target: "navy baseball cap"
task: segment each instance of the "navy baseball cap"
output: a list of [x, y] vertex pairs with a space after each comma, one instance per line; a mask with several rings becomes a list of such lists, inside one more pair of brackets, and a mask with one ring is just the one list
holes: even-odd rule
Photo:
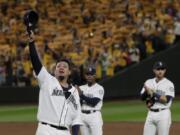
[[85, 72], [85, 74], [90, 75], [95, 75], [96, 73], [96, 71], [94, 67], [88, 67]]
[[153, 68], [154, 69], [166, 69], [166, 64], [165, 63], [161, 61], [158, 61], [154, 63]]

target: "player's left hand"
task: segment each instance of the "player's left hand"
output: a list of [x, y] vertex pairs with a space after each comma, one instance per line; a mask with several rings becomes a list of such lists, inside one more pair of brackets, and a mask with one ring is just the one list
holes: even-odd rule
[[146, 100], [146, 104], [148, 108], [150, 108], [154, 105], [155, 101], [153, 97], [151, 98], [147, 98]]
[[148, 87], [144, 84], [144, 88], [146, 92], [147, 90], [148, 95], [150, 95], [150, 97], [153, 97], [153, 93], [154, 93], [153, 89], [152, 89]]

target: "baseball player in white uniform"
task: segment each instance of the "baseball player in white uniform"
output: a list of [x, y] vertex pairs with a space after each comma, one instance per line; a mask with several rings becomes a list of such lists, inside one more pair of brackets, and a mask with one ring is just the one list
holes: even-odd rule
[[92, 67], [88, 67], [86, 71], [85, 76], [87, 83], [88, 84], [83, 85], [78, 88], [79, 90], [81, 102], [82, 112], [82, 117], [83, 124], [80, 129], [81, 129], [81, 135], [101, 135], [103, 134], [102, 125], [103, 127], [103, 122], [101, 112], [102, 104], [103, 106], [104, 89], [102, 86], [97, 83], [96, 82], [96, 72], [94, 68]]
[[54, 72], [54, 76], [51, 75], [40, 62], [35, 46], [34, 41], [34, 34], [32, 33], [29, 35], [30, 39], [29, 44], [29, 48], [31, 60], [39, 85], [40, 89], [39, 98], [39, 104], [37, 117], [38, 121], [39, 121], [38, 126], [36, 133], [36, 135], [70, 135], [70, 128], [72, 128], [72, 135], [78, 135], [79, 125], [81, 125], [81, 111], [80, 100], [79, 95], [77, 89], [68, 83], [68, 80], [71, 73], [71, 65], [69, 61], [65, 59], [63, 59], [57, 62], [56, 67]]
[[159, 135], [169, 135], [169, 131], [171, 123], [171, 113], [170, 109], [172, 102], [172, 101], [175, 96], [174, 84], [164, 76], [166, 72], [166, 64], [160, 61], [158, 62], [156, 62], [153, 67], [153, 71], [155, 75], [155, 78], [149, 79], [145, 82], [143, 89], [141, 91], [142, 100], [145, 100], [148, 108], [149, 109], [144, 127], [144, 130], [143, 135], [156, 135], [156, 133]]

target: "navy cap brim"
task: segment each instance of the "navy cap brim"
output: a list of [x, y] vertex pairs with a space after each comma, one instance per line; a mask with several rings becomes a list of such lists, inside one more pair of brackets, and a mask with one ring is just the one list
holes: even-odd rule
[[166, 64], [160, 61], [158, 62], [157, 62], [153, 65], [153, 69], [166, 69]]
[[86, 69], [85, 74], [88, 75], [95, 75], [96, 74], [96, 70], [93, 68], [90, 67]]

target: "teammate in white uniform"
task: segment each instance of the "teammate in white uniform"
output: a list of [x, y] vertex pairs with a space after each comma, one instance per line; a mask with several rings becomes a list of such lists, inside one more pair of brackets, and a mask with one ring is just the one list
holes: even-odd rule
[[89, 67], [86, 72], [85, 75], [87, 82], [87, 84], [79, 87], [81, 103], [82, 107], [82, 116], [83, 126], [81, 126], [81, 135], [102, 135], [103, 133], [102, 129], [103, 123], [101, 112], [102, 104], [103, 106], [104, 89], [102, 86], [97, 83], [96, 82], [96, 72], [94, 68], [90, 67]]
[[143, 135], [156, 135], [156, 133], [159, 135], [168, 135], [171, 123], [171, 113], [170, 109], [172, 102], [172, 101], [175, 96], [174, 84], [171, 81], [164, 77], [164, 76], [166, 72], [166, 66], [163, 62], [159, 61], [154, 64], [153, 69], [155, 76], [155, 78], [149, 79], [145, 82], [144, 86], [141, 92], [142, 99], [146, 101], [148, 109], [149, 109], [144, 127], [144, 130]]
[[81, 119], [81, 111], [80, 100], [79, 95], [77, 89], [68, 83], [68, 80], [71, 73], [71, 65], [68, 60], [64, 59], [63, 59], [58, 62], [57, 61], [56, 67], [54, 73], [55, 76], [53, 76], [47, 72], [47, 70], [42, 65], [39, 59], [34, 43], [34, 34], [32, 33], [31, 32], [29, 46], [31, 60], [32, 62], [33, 68], [37, 77], [40, 89], [39, 98], [39, 104], [37, 117], [39, 122], [38, 127], [36, 133], [36, 135], [70, 135], [70, 130], [68, 129], [72, 127], [72, 134], [74, 135], [78, 135], [79, 125], [81, 125], [82, 124]]

